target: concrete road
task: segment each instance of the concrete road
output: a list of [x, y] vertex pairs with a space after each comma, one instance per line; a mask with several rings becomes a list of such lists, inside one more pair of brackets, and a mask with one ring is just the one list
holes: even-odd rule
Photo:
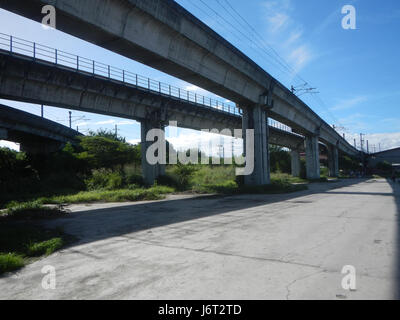
[[[74, 213], [68, 218], [46, 222], [49, 226], [63, 226], [65, 231], [80, 238], [80, 242], [51, 256], [29, 265], [20, 271], [0, 278], [0, 299], [7, 299], [383, 299], [397, 298], [399, 261], [398, 247], [399, 243], [398, 217], [400, 202], [400, 185], [395, 187], [385, 180], [354, 180], [336, 183], [312, 185], [311, 190], [288, 195], [248, 195], [229, 197], [195, 197], [173, 196], [164, 201], [129, 204], [109, 204], [71, 207]], [[342, 268], [346, 265], [354, 266], [356, 273], [356, 290], [349, 291], [342, 288]], [[56, 274], [56, 290], [42, 289], [42, 268], [47, 265], [55, 266]]]

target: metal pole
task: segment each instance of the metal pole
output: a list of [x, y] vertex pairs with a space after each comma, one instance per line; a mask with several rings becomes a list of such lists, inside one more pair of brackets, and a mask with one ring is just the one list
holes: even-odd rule
[[41, 116], [43, 119], [44, 115], [44, 107], [42, 103], [41, 108]]
[[367, 139], [367, 152], [369, 155], [369, 141]]
[[73, 112], [69, 111], [69, 126], [72, 130], [72, 113]]
[[14, 37], [10, 36], [10, 51], [12, 54], [13, 50], [13, 38]]
[[58, 64], [58, 51], [59, 50], [55, 49], [55, 64]]
[[35, 60], [36, 56], [36, 44], [34, 41], [33, 46], [33, 57]]

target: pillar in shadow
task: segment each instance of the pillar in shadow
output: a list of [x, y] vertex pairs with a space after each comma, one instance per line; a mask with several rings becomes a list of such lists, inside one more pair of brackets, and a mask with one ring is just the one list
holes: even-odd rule
[[251, 174], [245, 175], [244, 180], [245, 184], [255, 186], [269, 184], [270, 182], [270, 172], [268, 136], [269, 136], [267, 121], [268, 121], [267, 113], [267, 109], [260, 104], [258, 104], [252, 107], [243, 108], [242, 126], [244, 143], [244, 148], [246, 156], [246, 161], [253, 161], [247, 152], [249, 147], [251, 147], [248, 143], [246, 136], [246, 130], [250, 129], [254, 130], [254, 169]]
[[327, 150], [328, 148], [328, 162], [329, 176], [332, 177], [338, 177], [339, 175], [339, 162], [338, 147], [334, 145], [328, 145]]
[[318, 134], [314, 134], [312, 135], [308, 135], [305, 137], [306, 153], [306, 167], [307, 179], [313, 180], [315, 179], [319, 179], [320, 177], [320, 164], [319, 153]]
[[299, 150], [295, 149], [291, 150], [291, 172], [293, 177], [300, 177], [301, 164], [300, 159], [300, 154]]
[[[153, 158], [158, 158], [158, 160], [166, 159], [165, 154], [166, 150], [165, 149], [165, 136], [164, 125], [159, 121], [153, 121], [149, 119], [141, 121], [141, 154], [142, 174], [144, 181], [146, 185], [153, 185], [158, 177], [161, 175], [165, 175], [165, 162], [161, 163], [160, 162], [154, 163], [157, 159]], [[160, 129], [156, 131], [156, 136], [155, 138], [151, 131], [153, 129]], [[154, 148], [157, 141], [157, 145], [161, 148]], [[153, 148], [150, 151], [149, 148]]]

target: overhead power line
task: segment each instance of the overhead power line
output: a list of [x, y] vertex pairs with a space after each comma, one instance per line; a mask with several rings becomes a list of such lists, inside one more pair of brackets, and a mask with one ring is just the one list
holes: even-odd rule
[[[298, 88], [297, 96], [301, 96], [309, 93], [319, 107], [325, 109], [328, 116], [336, 123], [342, 126], [338, 119], [335, 117], [319, 95], [315, 88], [310, 87], [307, 81], [299, 75], [282, 56], [280, 56], [272, 46], [266, 42], [260, 34], [232, 5], [228, 0], [215, 0], [221, 9], [235, 21], [235, 24], [233, 24], [221, 15], [218, 11], [213, 8], [203, 0], [196, 1], [186, 0], [208, 17], [212, 19], [222, 28], [234, 36], [237, 40], [242, 41], [244, 39], [250, 42], [253, 53], [257, 54], [257, 56], [267, 58], [271, 65], [283, 74], [290, 77], [290, 80], [296, 79], [302, 84], [299, 86], [293, 86]], [[232, 32], [228, 27], [230, 26], [236, 32]], [[203, 4], [204, 8], [200, 7], [200, 4]], [[209, 13], [211, 12], [214, 16], [214, 17]]]

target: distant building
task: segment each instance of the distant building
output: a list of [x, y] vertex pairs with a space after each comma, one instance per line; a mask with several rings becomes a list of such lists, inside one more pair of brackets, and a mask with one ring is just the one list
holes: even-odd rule
[[368, 163], [370, 167], [375, 167], [378, 163], [386, 161], [387, 162], [391, 164], [396, 170], [400, 170], [400, 147], [398, 148], [392, 149], [376, 153], [370, 155]]

